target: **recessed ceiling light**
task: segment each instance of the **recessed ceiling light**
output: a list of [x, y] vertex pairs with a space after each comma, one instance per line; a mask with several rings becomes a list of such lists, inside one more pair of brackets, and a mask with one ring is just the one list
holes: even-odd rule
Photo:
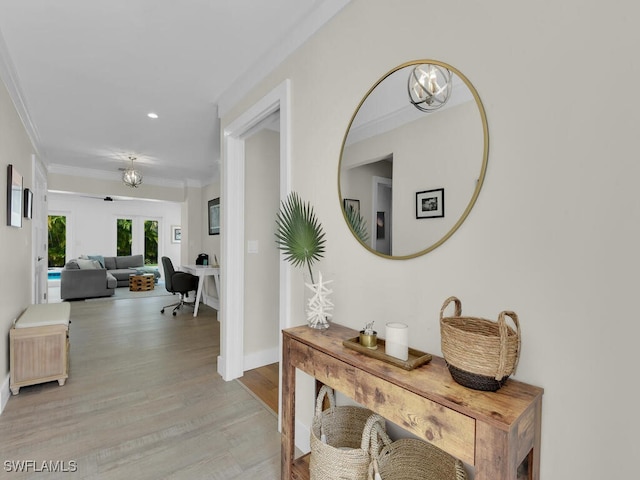
[[158, 115], [156, 113], [150, 112], [152, 113], [148, 113], [147, 115], [149, 118], [156, 119], [158, 118]]

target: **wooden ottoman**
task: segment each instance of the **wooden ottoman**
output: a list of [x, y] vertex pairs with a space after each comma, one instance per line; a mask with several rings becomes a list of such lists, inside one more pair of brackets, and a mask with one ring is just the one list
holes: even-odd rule
[[15, 322], [9, 333], [10, 341], [10, 390], [16, 396], [22, 386], [48, 382], [57, 380], [60, 386], [64, 385], [68, 377], [69, 365], [69, 334], [70, 303], [59, 303], [30, 305]]
[[129, 277], [129, 291], [147, 291], [154, 290], [154, 286], [155, 280], [154, 274], [151, 273], [147, 274], [131, 274]]

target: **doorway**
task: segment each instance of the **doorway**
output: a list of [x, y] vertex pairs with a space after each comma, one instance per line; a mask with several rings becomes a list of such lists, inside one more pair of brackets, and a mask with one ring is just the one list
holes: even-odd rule
[[392, 212], [392, 179], [382, 177], [374, 176], [372, 189], [373, 195], [372, 206], [373, 204], [372, 219], [372, 224], [376, 227], [373, 229], [372, 242], [372, 248], [378, 252], [387, 255], [392, 255], [392, 228], [393, 223]]
[[[244, 336], [245, 306], [244, 302], [245, 280], [245, 138], [255, 126], [275, 112], [279, 111], [279, 138], [280, 142], [279, 165], [279, 197], [284, 200], [290, 189], [290, 81], [286, 80], [249, 109], [225, 129], [223, 137], [224, 144], [223, 148], [221, 196], [224, 200], [221, 204], [221, 266], [233, 265], [233, 268], [226, 268], [222, 277], [220, 314], [221, 341], [218, 362], [218, 372], [226, 381], [241, 377], [245, 371]], [[277, 277], [279, 296], [278, 331], [291, 326], [290, 299], [290, 270], [285, 262], [280, 258]], [[279, 335], [278, 344], [278, 357], [281, 351], [281, 339]]]
[[246, 247], [244, 261], [244, 363], [243, 368], [245, 372], [252, 369], [277, 362], [279, 358], [279, 283], [274, 281], [274, 272], [278, 272], [280, 256], [274, 240], [274, 224], [280, 201], [279, 173], [280, 159], [279, 110], [276, 110], [252, 129], [243, 137], [245, 142], [245, 195], [244, 230]]
[[46, 303], [48, 300], [48, 244], [47, 240], [48, 236], [48, 211], [46, 199], [47, 189], [47, 180], [43, 168], [34, 154], [32, 158], [34, 192], [33, 193], [32, 218], [32, 251], [33, 273], [32, 304]]

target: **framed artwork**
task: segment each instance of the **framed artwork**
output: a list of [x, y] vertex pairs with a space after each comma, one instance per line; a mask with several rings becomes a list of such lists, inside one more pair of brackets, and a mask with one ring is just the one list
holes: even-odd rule
[[444, 188], [428, 190], [416, 193], [416, 219], [431, 218], [439, 218], [444, 217]]
[[220, 232], [220, 201], [219, 197], [208, 201], [208, 215], [209, 235], [218, 235]]
[[384, 239], [385, 237], [385, 212], [383, 211], [378, 211], [377, 213], [376, 224], [376, 239]]
[[33, 193], [30, 189], [26, 188], [24, 190], [24, 196], [23, 200], [24, 204], [24, 217], [28, 219], [32, 219], [33, 213]]
[[354, 212], [359, 213], [360, 211], [360, 201], [356, 199], [346, 199], [346, 197], [343, 201], [345, 211], [348, 211], [349, 208], [353, 209]]
[[174, 243], [181, 243], [181, 226], [177, 226], [173, 225], [175, 226], [171, 226], [171, 242]]
[[7, 171], [7, 225], [22, 228], [23, 204], [23, 176], [9, 163]]

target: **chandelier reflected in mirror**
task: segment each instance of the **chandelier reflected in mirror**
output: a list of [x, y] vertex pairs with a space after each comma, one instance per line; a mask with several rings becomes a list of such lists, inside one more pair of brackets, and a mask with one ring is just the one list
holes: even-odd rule
[[136, 159], [133, 155], [128, 157], [131, 162], [131, 166], [125, 169], [123, 173], [122, 178], [124, 184], [130, 187], [135, 188], [142, 184], [142, 174], [138, 171], [134, 169], [133, 161]]
[[452, 89], [452, 75], [451, 71], [444, 67], [436, 64], [427, 63], [417, 65], [412, 69], [408, 79], [408, 91], [410, 102], [418, 109], [424, 112], [431, 112], [440, 108], [447, 102], [450, 97]]

